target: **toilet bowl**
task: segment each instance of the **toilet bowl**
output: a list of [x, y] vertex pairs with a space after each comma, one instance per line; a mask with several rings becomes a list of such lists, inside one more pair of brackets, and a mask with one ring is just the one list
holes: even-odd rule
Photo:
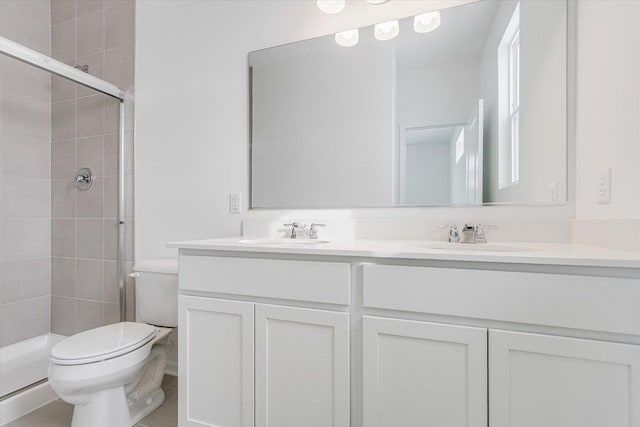
[[155, 260], [150, 262], [140, 262], [133, 267], [136, 272], [137, 322], [121, 322], [85, 331], [64, 339], [51, 349], [48, 375], [51, 386], [64, 401], [74, 405], [72, 427], [131, 427], [164, 402], [164, 393], [161, 386], [167, 359], [166, 338], [177, 324], [177, 260]]

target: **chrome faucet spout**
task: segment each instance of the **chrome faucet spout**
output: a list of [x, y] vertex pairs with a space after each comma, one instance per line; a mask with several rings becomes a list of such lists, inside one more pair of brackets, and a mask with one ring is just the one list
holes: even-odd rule
[[475, 226], [472, 224], [469, 223], [465, 224], [460, 233], [460, 243], [476, 243], [475, 232]]

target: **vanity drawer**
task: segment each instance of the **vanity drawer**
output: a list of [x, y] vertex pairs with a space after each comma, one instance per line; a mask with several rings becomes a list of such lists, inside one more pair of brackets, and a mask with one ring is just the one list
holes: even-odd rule
[[572, 275], [439, 268], [365, 265], [364, 270], [363, 305], [367, 307], [523, 323], [598, 331], [640, 335], [640, 282], [636, 279], [613, 278]]
[[179, 289], [239, 295], [346, 305], [350, 303], [350, 263], [244, 258], [181, 255], [179, 261]]

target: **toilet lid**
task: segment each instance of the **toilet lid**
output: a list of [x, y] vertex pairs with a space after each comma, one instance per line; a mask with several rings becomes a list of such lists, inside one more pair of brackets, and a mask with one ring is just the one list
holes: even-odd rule
[[85, 331], [64, 339], [53, 347], [51, 351], [51, 358], [60, 364], [83, 364], [112, 358], [132, 351], [142, 346], [153, 339], [158, 331], [156, 327], [144, 323], [130, 322], [121, 322]]

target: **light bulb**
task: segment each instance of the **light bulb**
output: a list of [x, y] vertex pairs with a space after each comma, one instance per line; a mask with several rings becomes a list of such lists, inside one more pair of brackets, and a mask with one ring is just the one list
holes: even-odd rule
[[374, 35], [376, 39], [383, 41], [387, 40], [391, 40], [399, 34], [399, 25], [397, 20], [392, 20], [394, 21], [389, 21], [381, 23], [375, 25], [374, 31]]
[[436, 29], [440, 26], [441, 22], [441, 17], [439, 11], [435, 11], [418, 15], [414, 17], [414, 23], [413, 27], [416, 32], [421, 33], [427, 33], [432, 31]]
[[335, 42], [339, 45], [345, 47], [350, 47], [354, 46], [358, 43], [359, 39], [359, 34], [358, 29], [354, 29], [350, 30], [344, 31], [335, 34]]
[[330, 14], [336, 14], [340, 12], [344, 9], [345, 5], [345, 0], [317, 0], [317, 7], [323, 12]]

